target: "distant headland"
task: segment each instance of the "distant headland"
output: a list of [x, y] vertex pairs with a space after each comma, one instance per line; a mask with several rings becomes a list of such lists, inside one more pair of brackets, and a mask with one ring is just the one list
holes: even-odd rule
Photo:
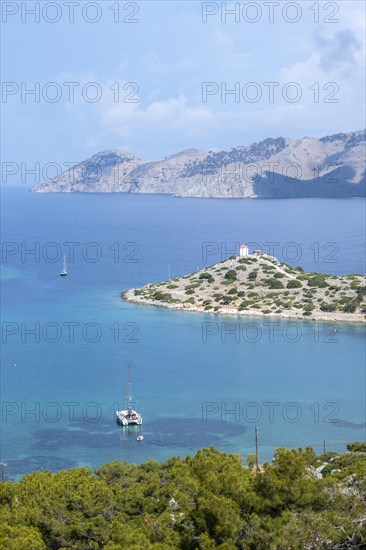
[[53, 192], [60, 193], [104, 193], [167, 194], [179, 197], [216, 198], [292, 198], [315, 197], [356, 197], [365, 196], [365, 154], [366, 134], [364, 130], [332, 135], [321, 138], [305, 137], [301, 139], [271, 138], [246, 146], [240, 146], [225, 150], [203, 150], [189, 149], [160, 160], [150, 161], [141, 159], [132, 154], [116, 149], [105, 150], [78, 164], [32, 190], [37, 193]]
[[346, 322], [366, 322], [366, 277], [362, 275], [335, 276], [313, 272], [304, 272], [301, 267], [293, 267], [281, 262], [271, 255], [255, 251], [251, 255], [247, 246], [242, 244], [239, 256], [233, 256], [226, 260], [185, 276], [154, 284], [150, 284], [142, 288], [127, 290], [121, 294], [123, 299], [132, 303], [157, 306], [175, 310], [233, 315], [290, 318]]

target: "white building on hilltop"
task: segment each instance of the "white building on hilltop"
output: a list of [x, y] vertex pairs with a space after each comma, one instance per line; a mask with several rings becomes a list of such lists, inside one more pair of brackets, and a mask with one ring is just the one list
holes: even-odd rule
[[247, 245], [244, 244], [240, 246], [240, 257], [245, 257], [249, 256], [249, 249]]

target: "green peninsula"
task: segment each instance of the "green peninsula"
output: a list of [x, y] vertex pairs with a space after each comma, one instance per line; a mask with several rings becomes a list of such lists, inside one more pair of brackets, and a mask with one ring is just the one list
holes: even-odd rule
[[125, 291], [121, 295], [124, 300], [137, 304], [150, 305], [180, 310], [231, 315], [262, 316], [332, 321], [366, 322], [366, 276], [357, 274], [342, 276], [336, 276], [314, 272], [306, 272], [300, 267], [293, 267], [280, 261], [272, 256], [258, 251], [244, 257], [233, 256], [226, 260], [185, 276]]

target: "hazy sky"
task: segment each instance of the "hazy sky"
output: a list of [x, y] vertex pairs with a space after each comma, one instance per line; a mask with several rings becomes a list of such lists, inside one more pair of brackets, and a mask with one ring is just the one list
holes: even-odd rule
[[[238, 3], [173, 1], [119, 2], [106, 0], [101, 2], [2, 2], [3, 38], [3, 160], [29, 163], [76, 162], [106, 148], [122, 148], [148, 159], [156, 159], [187, 148], [223, 148], [251, 143], [271, 136], [300, 137], [308, 135], [317, 136], [360, 129], [365, 126], [364, 101], [365, 10], [363, 1], [317, 2], [244, 2]], [[37, 97], [25, 91], [37, 88]], [[36, 9], [36, 16], [26, 10]]]

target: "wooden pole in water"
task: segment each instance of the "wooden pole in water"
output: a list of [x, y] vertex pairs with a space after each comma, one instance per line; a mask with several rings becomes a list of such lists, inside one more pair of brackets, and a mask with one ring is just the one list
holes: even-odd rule
[[259, 465], [258, 446], [258, 428], [256, 425], [255, 430], [255, 437], [256, 457], [256, 468], [258, 471]]
[[324, 439], [323, 441], [323, 454], [327, 453], [326, 452], [326, 443]]

